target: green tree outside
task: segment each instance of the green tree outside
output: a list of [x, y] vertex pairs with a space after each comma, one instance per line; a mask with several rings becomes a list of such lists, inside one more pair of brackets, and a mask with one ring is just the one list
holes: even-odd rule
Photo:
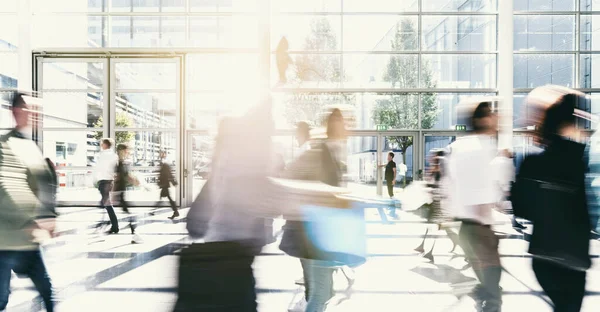
[[[431, 92], [421, 93], [421, 122], [419, 126], [419, 99], [417, 93], [389, 94], [386, 98], [377, 100], [373, 112], [374, 123], [386, 126], [390, 129], [431, 129], [436, 123], [440, 110], [436, 102], [436, 94]], [[419, 84], [418, 78], [419, 66], [418, 59], [413, 57], [407, 57], [403, 55], [391, 55], [383, 77], [384, 81], [389, 82], [392, 88], [417, 88]], [[416, 50], [416, 44], [415, 35], [416, 31], [415, 26], [411, 20], [407, 19], [400, 22], [400, 25], [396, 25], [396, 32], [391, 42], [392, 50], [397, 51]], [[388, 142], [390, 148], [396, 148], [402, 151], [403, 164], [406, 164], [406, 152], [413, 143], [413, 137], [398, 136], [390, 138]], [[433, 75], [428, 63], [423, 60], [421, 75], [421, 88], [432, 89], [437, 85], [433, 80]], [[406, 175], [404, 182], [406, 185]]]
[[[116, 118], [115, 123], [117, 128], [126, 128], [132, 126], [132, 121], [130, 117], [126, 113], [122, 112], [118, 112], [115, 117]], [[115, 133], [115, 137], [116, 135], [115, 142], [117, 144], [129, 144], [130, 141], [134, 139], [134, 133], [129, 131], [120, 131]], [[94, 124], [94, 128], [103, 128], [103, 119], [101, 116]], [[100, 140], [104, 137], [101, 132], [97, 132], [94, 137], [96, 140]]]

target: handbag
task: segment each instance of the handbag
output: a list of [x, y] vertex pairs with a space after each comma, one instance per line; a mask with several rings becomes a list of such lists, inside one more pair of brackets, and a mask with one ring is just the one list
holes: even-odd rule
[[366, 227], [364, 215], [364, 207], [356, 201], [350, 208], [335, 208], [315, 206], [309, 205], [303, 206], [303, 213], [306, 221], [303, 224], [303, 230], [310, 247], [306, 250], [308, 259], [324, 261], [328, 263], [332, 266], [340, 266], [345, 265], [353, 267], [363, 264], [366, 260]]
[[248, 242], [217, 242], [193, 244], [182, 250], [179, 258], [178, 279], [178, 297], [174, 312], [192, 311], [256, 311], [256, 304], [255, 285], [252, 268], [254, 257], [260, 252], [260, 248], [253, 245]]

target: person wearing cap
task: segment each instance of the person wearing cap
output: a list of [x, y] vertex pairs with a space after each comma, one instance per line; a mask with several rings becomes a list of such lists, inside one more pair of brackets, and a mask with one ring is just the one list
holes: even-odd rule
[[459, 234], [460, 244], [480, 283], [473, 291], [471, 295], [476, 301], [478, 311], [500, 311], [502, 302], [501, 291], [499, 284], [502, 272], [498, 250], [499, 241], [491, 227], [494, 221], [492, 212], [501, 195], [499, 185], [504, 185], [499, 167], [494, 165], [493, 161], [498, 153], [495, 138], [497, 133], [498, 121], [496, 113], [492, 109], [492, 103], [488, 101], [471, 103], [468, 109], [470, 116], [469, 120], [472, 131], [469, 135], [459, 138], [448, 147], [450, 152], [447, 158], [448, 180], [447, 196], [452, 206], [451, 215], [462, 222]]
[[31, 130], [29, 125], [30, 115], [30, 108], [26, 101], [26, 97], [21, 94], [16, 94], [12, 104], [12, 113], [14, 117], [16, 126], [13, 130], [0, 138], [0, 211], [0, 310], [4, 310], [8, 302], [10, 291], [11, 271], [28, 276], [43, 299], [46, 310], [50, 312], [54, 311], [51, 282], [41, 254], [40, 243], [54, 234], [56, 213], [53, 208], [53, 192], [47, 188], [55, 185], [52, 181], [54, 177], [47, 163], [36, 144], [29, 137]]

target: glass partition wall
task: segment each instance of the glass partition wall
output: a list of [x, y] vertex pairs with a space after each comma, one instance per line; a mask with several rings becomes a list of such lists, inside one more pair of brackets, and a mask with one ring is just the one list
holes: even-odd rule
[[[1, 70], [0, 99], [6, 99], [28, 70], [25, 55], [35, 51], [35, 57], [61, 59], [75, 57], [86, 64], [74, 69], [65, 61], [69, 79], [51, 79], [33, 89], [44, 92], [45, 102], [54, 103], [64, 98], [79, 105], [86, 118], [80, 118], [78, 109], [69, 117], [64, 110], [56, 112], [61, 119], [43, 120], [41, 136], [62, 138], [41, 145], [47, 155], [65, 163], [65, 167], [73, 171], [93, 166], [93, 158], [88, 157], [94, 147], [93, 137], [129, 134], [144, 145], [136, 145], [136, 161], [142, 171], [152, 165], [151, 149], [170, 149], [172, 139], [179, 144], [174, 156], [184, 186], [178, 190], [183, 205], [190, 202], [192, 195], [190, 177], [195, 168], [191, 159], [191, 133], [202, 138], [199, 146], [208, 148], [220, 118], [227, 115], [239, 114], [257, 102], [265, 84], [269, 86], [277, 132], [291, 137], [297, 121], [308, 121], [314, 128], [322, 125], [324, 115], [335, 105], [352, 117], [351, 129], [376, 139], [376, 151], [393, 150], [382, 137], [394, 137], [396, 132], [414, 138], [408, 142], [415, 158], [412, 170], [416, 179], [426, 165], [426, 155], [430, 147], [438, 147], [461, 135], [464, 124], [455, 114], [455, 106], [466, 97], [503, 95], [498, 79], [501, 74], [514, 77], [511, 96], [503, 99], [515, 129], [527, 129], [527, 108], [523, 99], [532, 88], [549, 82], [579, 89], [590, 95], [581, 108], [596, 114], [595, 98], [600, 92], [593, 80], [594, 64], [598, 50], [594, 42], [597, 32], [593, 26], [598, 10], [593, 1], [581, 0], [555, 1], [512, 1], [513, 10], [503, 10], [508, 2], [493, 0], [422, 0], [402, 1], [312, 0], [308, 1], [272, 0], [231, 1], [112, 1], [5, 0], [0, 5], [0, 13], [9, 24], [11, 19], [29, 18], [32, 26], [28, 33], [7, 26], [0, 34], [0, 53], [6, 65]], [[167, 91], [172, 83], [133, 75], [135, 64], [129, 64], [127, 70], [111, 67], [112, 58], [126, 54], [145, 57], [180, 57], [179, 98]], [[513, 41], [512, 65], [500, 65], [499, 48], [508, 41]], [[115, 108], [114, 119], [97, 127], [93, 124], [107, 111], [98, 109], [98, 103]], [[12, 119], [5, 103], [1, 108], [2, 129], [10, 128]], [[110, 82], [112, 70], [133, 80], [114, 85]], [[515, 32], [502, 35], [504, 18], [508, 14]], [[123, 102], [123, 98], [147, 104], [137, 111]], [[34, 69], [34, 76], [57, 70], [48, 65]], [[581, 121], [580, 128], [593, 131], [595, 124]], [[117, 126], [124, 116], [132, 120], [129, 126]], [[76, 85], [80, 75], [90, 82], [87, 86]], [[523, 149], [527, 142], [517, 138], [515, 148]], [[156, 72], [163, 78], [170, 75], [165, 67]], [[21, 12], [24, 2], [29, 2], [31, 12]], [[353, 161], [360, 177], [360, 162]], [[79, 180], [84, 179], [89, 173], [81, 171]], [[68, 137], [78, 135], [77, 145]], [[93, 54], [93, 60], [82, 60]], [[86, 143], [86, 152], [79, 147]]]

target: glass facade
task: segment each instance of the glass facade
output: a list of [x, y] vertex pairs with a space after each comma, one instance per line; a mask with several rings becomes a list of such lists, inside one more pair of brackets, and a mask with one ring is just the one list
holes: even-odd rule
[[[411, 0], [407, 1], [311, 0], [232, 0], [201, 1], [191, 0], [30, 0], [26, 1], [0, 0], [0, 61], [1, 129], [13, 126], [7, 99], [16, 87], [28, 89], [29, 81], [19, 85], [18, 78], [31, 68], [22, 68], [30, 51], [92, 51], [117, 53], [125, 49], [168, 57], [175, 55], [181, 57], [178, 69], [161, 62], [130, 62], [95, 56], [84, 61], [50, 61], [35, 69], [36, 87], [44, 98], [43, 137], [56, 143], [43, 149], [74, 168], [93, 166], [98, 147], [92, 142], [100, 136], [116, 136], [137, 146], [190, 149], [186, 139], [190, 130], [205, 139], [223, 116], [239, 114], [258, 102], [265, 78], [269, 84], [276, 129], [286, 132], [302, 119], [318, 127], [331, 106], [341, 106], [352, 115], [352, 129], [356, 131], [384, 130], [402, 132], [453, 132], [462, 122], [456, 118], [455, 108], [462, 99], [471, 96], [493, 96], [499, 94], [499, 66], [498, 47], [506, 37], [499, 38], [499, 0]], [[527, 127], [524, 97], [532, 88], [551, 83], [580, 89], [590, 94], [589, 101], [579, 106], [590, 112], [598, 111], [595, 99], [600, 90], [595, 78], [598, 48], [594, 39], [599, 33], [594, 26], [600, 6], [594, 0], [513, 0], [513, 57], [514, 97], [507, 101], [512, 108], [514, 129]], [[425, 139], [417, 139], [419, 150], [427, 151], [454, 136], [432, 135]], [[370, 153], [372, 143], [351, 143], [349, 153]], [[153, 164], [153, 152], [146, 151], [135, 162]], [[59, 139], [62, 133], [79, 136], [75, 143]], [[383, 149], [397, 150], [392, 140], [383, 140]], [[591, 129], [593, 124], [581, 122], [580, 127]], [[86, 153], [78, 154], [84, 144]], [[287, 40], [288, 48], [279, 48]], [[365, 136], [357, 140], [373, 140]], [[421, 167], [415, 162], [416, 173]]]

